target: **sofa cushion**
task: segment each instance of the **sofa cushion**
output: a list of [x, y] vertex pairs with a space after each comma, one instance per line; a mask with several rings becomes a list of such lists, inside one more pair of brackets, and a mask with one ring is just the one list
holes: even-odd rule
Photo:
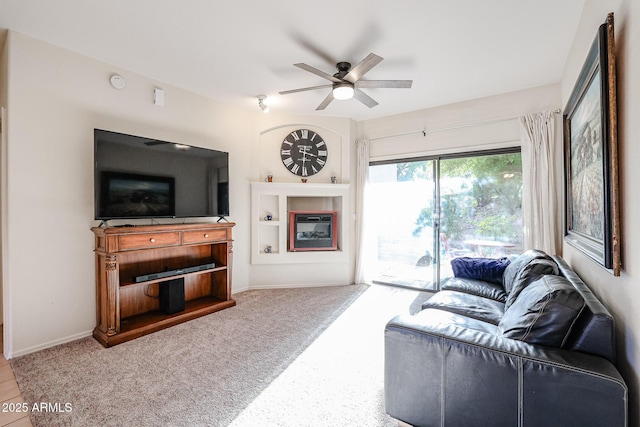
[[499, 336], [497, 324], [488, 323], [478, 319], [472, 318], [448, 311], [428, 308], [413, 315], [400, 315], [391, 320], [392, 321], [404, 318], [411, 319], [412, 324], [419, 328], [419, 324], [431, 327], [435, 326], [444, 330], [452, 328], [470, 330], [477, 332], [485, 333], [492, 336]]
[[491, 283], [479, 280], [454, 277], [446, 277], [441, 283], [440, 290], [447, 290], [456, 291], [488, 298], [505, 303], [507, 298], [507, 295], [503, 288], [502, 284]]
[[575, 321], [585, 305], [584, 299], [574, 286], [565, 278], [561, 276], [545, 275], [536, 280], [524, 289], [512, 305], [507, 309], [498, 325], [499, 332], [505, 337], [520, 340], [532, 344], [537, 344], [556, 347], [561, 347], [565, 345]]
[[440, 291], [422, 304], [422, 309], [433, 308], [451, 312], [496, 325], [499, 323], [504, 313], [504, 303], [491, 299], [456, 291]]
[[502, 284], [503, 275], [504, 271], [511, 261], [507, 258], [483, 258], [459, 257], [451, 260], [451, 264], [454, 276], [456, 277], [480, 280], [496, 284]]
[[510, 307], [524, 288], [542, 275], [549, 274], [558, 275], [559, 271], [558, 267], [554, 260], [541, 250], [528, 250], [516, 258], [506, 267], [503, 277], [503, 285], [505, 290], [508, 295], [506, 303], [506, 308]]

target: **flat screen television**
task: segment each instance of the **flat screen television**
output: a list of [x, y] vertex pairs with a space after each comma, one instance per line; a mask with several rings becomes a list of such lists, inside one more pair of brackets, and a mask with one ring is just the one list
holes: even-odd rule
[[229, 215], [229, 156], [227, 152], [103, 130], [94, 129], [94, 174], [95, 220], [151, 218], [225, 217]]

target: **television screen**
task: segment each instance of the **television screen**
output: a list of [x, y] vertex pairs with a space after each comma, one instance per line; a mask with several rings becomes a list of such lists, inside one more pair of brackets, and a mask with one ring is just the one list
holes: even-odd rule
[[94, 134], [95, 188], [95, 218], [100, 220], [119, 219], [176, 217], [223, 217], [229, 215], [228, 156], [227, 152], [95, 129]]

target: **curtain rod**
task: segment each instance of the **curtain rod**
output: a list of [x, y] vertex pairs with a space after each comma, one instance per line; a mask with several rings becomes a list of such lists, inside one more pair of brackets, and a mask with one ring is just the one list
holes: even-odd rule
[[[374, 138], [370, 138], [370, 141], [378, 140], [409, 135], [418, 133], [422, 133], [424, 138], [428, 134], [442, 131], [453, 130], [463, 128], [490, 124], [517, 119], [522, 116], [514, 116], [510, 117], [490, 120], [474, 122], [458, 125], [427, 130], [425, 129], [417, 131], [412, 131], [399, 134], [388, 135]], [[561, 113], [561, 109], [557, 109], [552, 111], [555, 115]]]

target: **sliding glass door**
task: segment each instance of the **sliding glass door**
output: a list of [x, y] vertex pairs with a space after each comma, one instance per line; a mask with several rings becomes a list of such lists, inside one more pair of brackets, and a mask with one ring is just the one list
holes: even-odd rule
[[374, 277], [377, 282], [422, 289], [432, 290], [435, 278], [434, 271], [436, 244], [434, 237], [436, 232], [430, 221], [422, 220], [426, 216], [430, 218], [436, 200], [435, 171], [436, 163], [433, 159], [407, 162], [374, 164], [370, 166], [368, 201], [366, 217], [369, 232], [375, 234], [368, 240], [374, 242], [375, 248], [370, 248], [373, 252], [375, 261], [368, 264], [368, 276]]
[[498, 257], [522, 251], [522, 175], [520, 150], [505, 150], [498, 152], [477, 153], [398, 162], [373, 163], [370, 167], [370, 199], [372, 203], [366, 214], [376, 244], [375, 260], [370, 272], [375, 282], [428, 290], [438, 290], [440, 278], [451, 274], [450, 262], [452, 258], [463, 256], [478, 257]]

